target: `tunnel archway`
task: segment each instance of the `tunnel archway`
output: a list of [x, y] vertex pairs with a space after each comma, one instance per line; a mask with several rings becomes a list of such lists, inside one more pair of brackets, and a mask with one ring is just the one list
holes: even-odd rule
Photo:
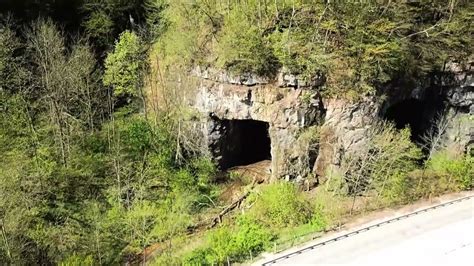
[[213, 156], [216, 160], [220, 169], [225, 170], [235, 166], [247, 165], [265, 160], [271, 160], [271, 141], [269, 135], [269, 123], [256, 120], [230, 120], [213, 118], [214, 122], [214, 127], [213, 131], [214, 139], [210, 145]]
[[389, 121], [392, 121], [397, 129], [402, 129], [406, 127], [409, 127], [411, 131], [411, 137], [412, 141], [418, 144], [425, 146], [430, 143], [424, 143], [423, 137], [428, 131], [433, 129], [435, 121], [438, 117], [443, 116], [445, 112], [445, 105], [443, 99], [439, 93], [433, 92], [420, 99], [410, 98], [399, 101], [389, 106], [384, 113], [383, 118]]

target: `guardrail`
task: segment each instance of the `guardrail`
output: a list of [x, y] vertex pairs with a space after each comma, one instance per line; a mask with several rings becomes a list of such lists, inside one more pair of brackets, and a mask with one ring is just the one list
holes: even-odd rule
[[285, 260], [308, 251], [313, 250], [319, 247], [324, 246], [333, 242], [336, 242], [354, 235], [371, 230], [371, 229], [380, 227], [380, 226], [388, 224], [414, 216], [418, 214], [423, 213], [436, 209], [447, 206], [473, 198], [474, 198], [474, 195], [470, 195], [465, 197], [450, 201], [426, 208], [407, 214], [394, 218], [374, 224], [340, 236], [321, 242], [299, 250], [274, 259], [264, 263], [261, 265], [271, 265], [281, 261]]

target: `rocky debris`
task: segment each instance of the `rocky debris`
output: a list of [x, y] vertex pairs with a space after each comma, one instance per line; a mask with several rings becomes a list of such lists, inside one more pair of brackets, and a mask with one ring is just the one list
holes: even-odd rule
[[461, 87], [457, 87], [448, 91], [447, 95], [447, 99], [450, 105], [451, 106], [461, 108], [466, 108], [466, 110], [472, 109], [470, 111], [474, 113], [473, 107], [474, 109], [474, 86], [463, 86]]
[[259, 184], [262, 183], [267, 182], [270, 180], [271, 174], [271, 161], [269, 160], [265, 160], [253, 164], [241, 166], [237, 166], [229, 169], [228, 170], [242, 177], [251, 179], [252, 181], [250, 182]]
[[440, 76], [441, 81], [439, 85], [446, 86], [454, 86], [459, 87], [474, 86], [474, 80], [473, 76], [474, 72], [474, 57], [470, 57], [466, 63], [450, 62], [446, 63], [444, 71], [444, 75]]
[[284, 87], [303, 88], [310, 87], [310, 82], [307, 81], [307, 80], [300, 76], [288, 73], [282, 72], [281, 71], [278, 75], [277, 84], [279, 87]]

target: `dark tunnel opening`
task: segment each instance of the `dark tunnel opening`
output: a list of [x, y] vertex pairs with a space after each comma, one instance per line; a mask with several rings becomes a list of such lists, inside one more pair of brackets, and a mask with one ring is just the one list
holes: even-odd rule
[[223, 170], [236, 166], [246, 165], [262, 161], [271, 159], [271, 143], [268, 130], [270, 125], [266, 122], [255, 120], [222, 120], [214, 118], [215, 126], [214, 133], [217, 133], [217, 137], [211, 144], [211, 149], [218, 163], [219, 168]]
[[408, 126], [410, 127], [412, 136], [412, 140], [416, 141], [420, 139], [425, 129], [423, 125], [424, 124], [423, 119], [424, 105], [422, 101], [414, 99], [409, 99], [400, 102], [394, 105], [387, 109], [385, 116], [386, 120], [392, 121], [397, 129], [402, 129]]
[[423, 146], [430, 145], [430, 143], [425, 143], [424, 137], [429, 130], [432, 130], [435, 125], [437, 119], [445, 114], [445, 107], [441, 97], [433, 94], [421, 100], [412, 98], [403, 100], [394, 104], [387, 108], [384, 114], [384, 118], [387, 120], [392, 121], [397, 129], [402, 129], [408, 126], [411, 131], [411, 138], [413, 142]]

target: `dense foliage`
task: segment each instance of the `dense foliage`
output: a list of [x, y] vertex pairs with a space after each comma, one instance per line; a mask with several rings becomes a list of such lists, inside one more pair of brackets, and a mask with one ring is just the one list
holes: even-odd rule
[[149, 245], [183, 233], [194, 223], [192, 215], [202, 208], [196, 204], [212, 194], [213, 188], [210, 182], [214, 169], [212, 163], [204, 158], [187, 157], [184, 163], [175, 162], [175, 136], [170, 132], [165, 117], [155, 124], [136, 113], [142, 106], [140, 101], [133, 97], [124, 102], [120, 97], [124, 95], [136, 96], [140, 88], [140, 61], [138, 57], [141, 52], [137, 35], [127, 31], [122, 34], [114, 49], [106, 59], [103, 73], [87, 40], [81, 39], [67, 45], [65, 35], [52, 20], [37, 20], [25, 32], [17, 33], [6, 23], [0, 26], [1, 75], [0, 102], [0, 193], [2, 197], [0, 204], [0, 227], [1, 231], [0, 260], [7, 263], [42, 264], [89, 260], [101, 264], [121, 263], [126, 258], [133, 258]]
[[282, 67], [294, 74], [300, 74], [309, 80], [323, 76], [326, 80], [326, 92], [331, 93], [342, 93], [359, 94], [373, 91], [379, 85], [396, 78], [414, 78], [428, 72], [442, 69], [447, 60], [463, 59], [472, 53], [472, 45], [468, 45], [472, 38], [473, 1], [419, 1], [413, 2], [381, 1], [369, 1], [365, 3], [336, 1], [289, 0], [273, 1], [252, 0], [240, 1], [198, 1], [194, 3], [179, 0], [169, 2], [169, 8], [163, 12], [163, 16], [169, 23], [168, 28], [156, 49], [174, 64], [179, 57], [181, 63], [208, 65], [240, 73], [252, 72], [262, 75], [272, 76]]
[[[414, 79], [427, 73], [441, 69], [446, 61], [461, 59], [472, 53], [473, 1], [433, 1], [427, 2], [369, 1], [365, 3], [334, 1], [288, 0], [269, 1], [261, 0], [230, 1], [210, 0], [73, 0], [22, 1], [6, 0], [0, 7], [0, 264], [29, 265], [112, 265], [147, 259], [149, 248], [158, 246], [155, 264], [221, 264], [249, 259], [299, 230], [306, 233], [325, 230], [333, 220], [354, 209], [356, 197], [375, 197], [380, 204], [398, 204], [448, 191], [473, 188], [473, 157], [455, 155], [443, 150], [435, 150], [423, 164], [420, 149], [410, 141], [410, 130], [396, 130], [390, 125], [383, 125], [373, 132], [372, 142], [356, 156], [345, 163], [345, 172], [333, 175], [314, 200], [290, 182], [246, 187], [251, 190], [242, 205], [242, 213], [232, 213], [214, 229], [203, 230], [202, 221], [225, 208], [218, 198], [215, 165], [198, 149], [196, 128], [186, 126], [182, 120], [194, 118], [184, 109], [185, 73], [170, 71], [178, 68], [186, 70], [198, 64], [236, 72], [273, 76], [281, 69], [311, 80], [316, 77], [325, 79], [324, 93], [361, 95], [374, 92], [378, 85], [397, 79]], [[200, 245], [187, 251], [185, 239], [195, 237]], [[146, 87], [160, 87], [160, 95], [147, 95]], [[331, 209], [349, 201], [353, 204], [342, 212]], [[163, 75], [171, 72], [178, 82], [166, 83]], [[163, 109], [153, 97], [164, 98]], [[330, 202], [324, 197], [328, 192], [337, 202]], [[191, 235], [194, 229], [202, 234]]]

